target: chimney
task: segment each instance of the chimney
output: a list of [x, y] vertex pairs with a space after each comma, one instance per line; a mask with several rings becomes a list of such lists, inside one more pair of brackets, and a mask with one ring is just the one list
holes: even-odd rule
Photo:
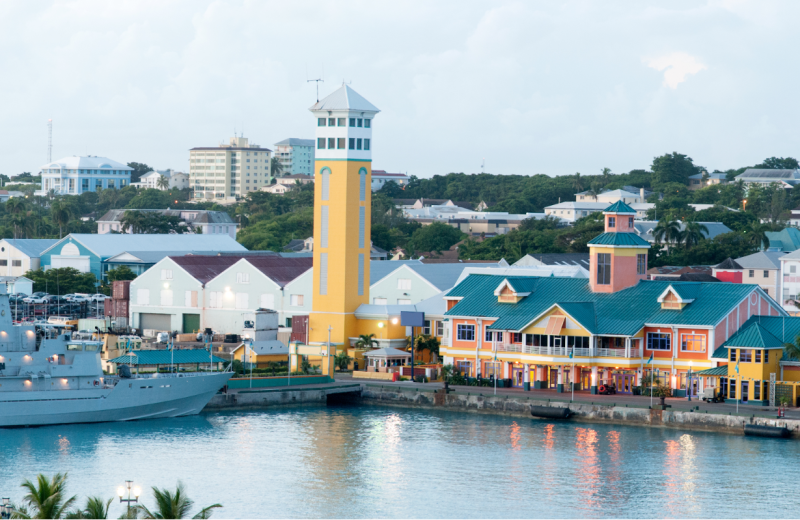
[[640, 189], [640, 196], [641, 202], [646, 202], [645, 199], [645, 190], [642, 186]]

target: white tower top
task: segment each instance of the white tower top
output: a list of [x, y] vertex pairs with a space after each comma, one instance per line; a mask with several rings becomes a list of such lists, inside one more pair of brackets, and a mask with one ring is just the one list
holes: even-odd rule
[[317, 117], [315, 148], [316, 146], [315, 159], [320, 160], [330, 159], [371, 161], [372, 141], [372, 126], [374, 116], [379, 112], [377, 108], [347, 85], [343, 84], [340, 88], [318, 102], [309, 109]]

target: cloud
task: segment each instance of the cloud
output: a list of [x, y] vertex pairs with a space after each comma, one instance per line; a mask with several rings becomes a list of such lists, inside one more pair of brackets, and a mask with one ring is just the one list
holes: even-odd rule
[[681, 83], [685, 81], [688, 75], [695, 74], [708, 68], [705, 64], [701, 63], [697, 58], [685, 53], [674, 53], [647, 60], [647, 65], [659, 71], [664, 71], [664, 84], [674, 90]]

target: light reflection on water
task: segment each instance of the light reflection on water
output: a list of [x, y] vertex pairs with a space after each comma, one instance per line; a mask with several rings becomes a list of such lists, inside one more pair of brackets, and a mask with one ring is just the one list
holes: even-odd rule
[[[7, 430], [0, 430], [0, 495], [21, 499], [20, 482], [41, 472], [69, 471], [69, 493], [112, 497], [117, 486], [129, 478], [146, 489], [151, 485], [172, 487], [181, 478], [198, 505], [220, 502], [225, 506], [220, 518], [311, 517], [421, 517], [426, 518], [599, 517], [795, 517], [800, 500], [774, 481], [777, 473], [783, 483], [795, 482], [800, 474], [794, 463], [800, 455], [799, 442], [632, 427], [547, 422], [522, 418], [371, 407], [313, 408], [233, 414], [218, 414], [167, 420]], [[114, 518], [123, 512], [118, 502], [111, 513]]]

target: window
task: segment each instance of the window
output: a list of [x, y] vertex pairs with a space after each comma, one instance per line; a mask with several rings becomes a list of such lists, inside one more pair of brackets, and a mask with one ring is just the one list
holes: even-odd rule
[[687, 352], [705, 352], [705, 346], [706, 338], [704, 335], [686, 334], [681, 334], [681, 350]]
[[729, 353], [731, 362], [735, 362], [736, 360], [736, 349], [730, 349]]
[[485, 364], [485, 372], [482, 377], [492, 377], [499, 378], [501, 371], [501, 362], [491, 362], [487, 361]]
[[337, 148], [340, 149], [346, 149], [346, 138], [337, 138]]
[[397, 304], [400, 305], [409, 305], [411, 304], [411, 300], [409, 299], [397, 299]]
[[457, 371], [465, 375], [470, 375], [471, 373], [472, 362], [468, 361], [456, 361], [456, 371]]
[[752, 278], [754, 277], [754, 270], [749, 270], [749, 277]]
[[761, 363], [761, 350], [755, 350], [755, 363]]
[[197, 307], [197, 291], [185, 291], [185, 298], [184, 307]]
[[320, 245], [323, 249], [329, 247], [328, 242], [329, 220], [329, 205], [321, 205], [321, 222]]
[[303, 306], [303, 299], [304, 301], [303, 295], [293, 294], [291, 295], [290, 296], [290, 306], [294, 306], [296, 307]]
[[322, 201], [329, 201], [329, 182], [330, 184], [329, 178], [331, 173], [328, 168], [324, 168], [321, 173], [322, 182], [321, 187], [321, 197]]
[[260, 297], [260, 307], [266, 309], [274, 309], [275, 305], [274, 304], [274, 294], [262, 294]]
[[335, 149], [336, 145], [336, 139], [334, 138], [328, 138], [328, 149]]
[[337, 126], [341, 127], [345, 127], [346, 125], [346, 118], [338, 118], [337, 122]]
[[328, 253], [320, 253], [320, 264], [319, 287], [319, 295], [327, 295], [328, 268]]
[[642, 275], [646, 274], [647, 258], [647, 254], [637, 254], [637, 274]]
[[249, 293], [236, 293], [235, 297], [235, 301], [236, 309], [248, 309], [249, 305]]
[[373, 304], [378, 305], [386, 305], [389, 303], [388, 302], [387, 298], [381, 298], [375, 297], [377, 298], [373, 298]]
[[21, 267], [22, 265], [22, 261], [20, 260], [12, 260], [12, 267]]
[[318, 125], [319, 127], [323, 127], [326, 126], [326, 118], [318, 118]]
[[364, 150], [370, 150], [370, 139], [364, 139]]
[[149, 305], [149, 289], [137, 289], [137, 305]]
[[317, 148], [320, 149], [325, 149], [325, 145], [326, 141], [325, 138], [318, 138], [318, 143]]
[[423, 328], [422, 333], [426, 335], [430, 335], [431, 333], [431, 321], [429, 320], [424, 320]]
[[463, 341], [475, 341], [475, 326], [467, 324], [457, 324], [457, 339]]
[[215, 292], [213, 291], [209, 293], [209, 308], [223, 308], [223, 292]]
[[358, 254], [358, 267], [357, 294], [360, 296], [364, 294], [364, 280], [365, 276], [364, 263], [364, 254]]
[[511, 341], [513, 343], [522, 343], [522, 333], [518, 333], [514, 332], [516, 333], [511, 333], [512, 336]]
[[4, 260], [0, 260], [0, 266], [7, 266], [8, 264], [7, 265], [7, 260], [3, 259]]
[[366, 180], [367, 174], [366, 170], [362, 168], [359, 172], [359, 183], [360, 197], [360, 201], [366, 201]]
[[244, 284], [249, 284], [249, 273], [243, 273], [239, 272], [238, 274], [237, 272], [237, 283]]
[[761, 385], [756, 381], [753, 386], [753, 396], [754, 400], [759, 400], [761, 399], [761, 395], [760, 389], [761, 391]]
[[173, 306], [173, 290], [160, 290], [160, 306]]
[[169, 280], [173, 279], [173, 273], [171, 269], [162, 269], [161, 272], [161, 280]]
[[634, 225], [633, 226], [634, 219], [633, 217], [629, 217], [628, 220], [628, 227], [631, 229], [633, 229]]
[[611, 255], [608, 253], [597, 253], [597, 285], [606, 285], [610, 284], [610, 275], [611, 271], [610, 260]]
[[364, 128], [371, 128], [371, 120], [369, 119], [364, 119]]
[[358, 248], [365, 248], [365, 230], [366, 208], [363, 206], [359, 206], [359, 237]]
[[769, 276], [769, 272], [768, 270], [764, 270], [763, 273], [763, 278], [768, 278]]
[[615, 217], [609, 217], [608, 220], [608, 227], [611, 228], [615, 228]]
[[362, 148], [362, 140], [361, 138], [357, 138], [356, 141], [356, 148], [357, 150], [361, 150]]
[[336, 119], [334, 118], [329, 118], [328, 121], [328, 126], [332, 127], [336, 125]]
[[440, 337], [444, 336], [444, 322], [442, 321], [437, 321], [436, 320], [435, 335]]
[[732, 400], [736, 398], [736, 382], [735, 380], [731, 380], [729, 386], [729, 390], [730, 392], [729, 396]]
[[650, 350], [670, 350], [671, 348], [670, 341], [671, 343], [671, 335], [668, 333], [647, 333], [647, 348]]
[[769, 362], [769, 352], [768, 350], [764, 350], [764, 362], [765, 364]]
[[363, 126], [362, 124], [363, 120], [359, 118], [358, 120], [357, 118], [357, 127], [361, 127]]
[[750, 349], [740, 349], [739, 356], [739, 362], [742, 363], [751, 363], [752, 361], [752, 350]]
[[397, 289], [400, 290], [411, 290], [411, 279], [398, 279], [397, 282]]
[[351, 127], [356, 127], [355, 118], [350, 118], [349, 121], [349, 126]]
[[355, 148], [355, 138], [349, 138], [349, 148], [350, 150], [354, 150]]
[[792, 274], [796, 274], [796, 265], [791, 265], [790, 268], [790, 273]]

